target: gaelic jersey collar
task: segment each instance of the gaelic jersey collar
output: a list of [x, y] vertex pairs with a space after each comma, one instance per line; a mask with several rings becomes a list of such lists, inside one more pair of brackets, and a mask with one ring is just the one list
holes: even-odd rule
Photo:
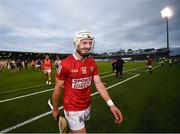
[[73, 56], [74, 57], [76, 61], [80, 61], [84, 62], [87, 58], [85, 58], [82, 60], [80, 60], [74, 53]]
[[78, 58], [74, 53], [73, 56], [75, 59], [76, 60], [78, 60]]

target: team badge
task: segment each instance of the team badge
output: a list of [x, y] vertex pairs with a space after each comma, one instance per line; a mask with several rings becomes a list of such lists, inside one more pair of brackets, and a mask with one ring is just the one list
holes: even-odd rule
[[82, 116], [79, 116], [79, 122], [83, 122], [84, 120]]
[[81, 67], [82, 73], [82, 74], [86, 74], [87, 73], [86, 68], [87, 67]]
[[92, 67], [90, 67], [90, 71], [93, 72], [94, 70], [94, 68]]

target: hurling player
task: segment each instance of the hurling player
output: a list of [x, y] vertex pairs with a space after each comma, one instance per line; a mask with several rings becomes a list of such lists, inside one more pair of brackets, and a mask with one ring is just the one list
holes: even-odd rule
[[70, 128], [71, 133], [86, 133], [85, 122], [87, 120], [90, 118], [91, 100], [90, 99], [91, 89], [91, 85], [93, 81], [94, 83], [96, 88], [100, 95], [104, 100], [110, 108], [110, 110], [114, 116], [116, 125], [121, 123], [123, 119], [122, 115], [120, 111], [115, 105], [111, 99], [107, 91], [100, 78], [96, 62], [91, 58], [89, 56], [93, 49], [95, 40], [94, 39], [91, 32], [82, 31], [75, 34], [74, 41], [74, 46], [76, 50], [76, 52], [72, 55], [62, 60], [61, 65], [57, 71], [56, 74], [56, 83], [54, 89], [53, 96], [52, 94], [53, 106], [53, 116], [56, 120], [59, 114], [58, 107], [59, 96], [60, 96], [62, 89], [61, 87], [64, 85], [64, 90], [63, 103], [64, 113], [67, 121]]
[[50, 58], [49, 60], [49, 55], [46, 55], [46, 57], [43, 62], [43, 69], [46, 76], [46, 84], [52, 85], [51, 84], [51, 72], [52, 66]]
[[151, 75], [152, 73], [152, 60], [150, 56], [148, 54], [147, 59], [147, 67], [150, 73]]

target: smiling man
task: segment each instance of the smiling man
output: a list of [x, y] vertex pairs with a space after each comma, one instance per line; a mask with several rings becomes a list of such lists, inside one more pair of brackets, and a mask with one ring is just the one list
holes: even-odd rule
[[119, 109], [115, 106], [108, 93], [105, 87], [101, 81], [99, 75], [97, 66], [95, 61], [91, 58], [89, 56], [93, 49], [95, 40], [91, 32], [87, 32], [83, 31], [85, 32], [79, 32], [75, 34], [74, 40], [74, 44], [76, 51], [73, 55], [70, 56], [63, 60], [62, 59], [61, 65], [58, 69], [56, 73], [56, 82], [52, 98], [53, 102], [53, 116], [56, 120], [59, 114], [58, 107], [58, 105], [59, 97], [61, 93], [62, 88], [61, 88], [64, 84], [64, 92], [63, 101], [64, 111], [66, 119], [68, 122], [70, 129], [72, 133], [86, 133], [85, 122], [87, 120], [90, 118], [90, 114], [91, 102], [90, 97], [92, 80], [93, 80], [97, 90], [101, 96], [106, 102], [115, 118], [115, 122], [116, 124], [120, 124], [122, 122], [123, 118], [121, 113]]

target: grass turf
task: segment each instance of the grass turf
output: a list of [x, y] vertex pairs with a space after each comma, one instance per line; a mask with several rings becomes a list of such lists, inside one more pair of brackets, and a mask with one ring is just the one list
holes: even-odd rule
[[[149, 74], [149, 72], [145, 72], [145, 68], [124, 73], [123, 79], [116, 78], [115, 76], [110, 76], [102, 79], [102, 80], [107, 88], [109, 86], [133, 76], [139, 72], [140, 76], [108, 90], [109, 93], [114, 102], [121, 110], [125, 119], [121, 125], [115, 125], [114, 122], [113, 117], [108, 107], [99, 95], [92, 96], [92, 101], [91, 118], [86, 125], [88, 132], [103, 132], [101, 133], [113, 132], [180, 132], [179, 124], [180, 114], [180, 100], [179, 93], [180, 95], [179, 87], [180, 65], [173, 65], [171, 68], [166, 65], [165, 66], [161, 66], [153, 70], [153, 75]], [[8, 102], [0, 103], [0, 131], [46, 112], [50, 111], [46, 101], [51, 97], [52, 91], [48, 92], [15, 100], [13, 100]], [[0, 74], [0, 100], [45, 90], [54, 87], [44, 85], [44, 79], [43, 72], [39, 72], [29, 69], [14, 74], [10, 73], [6, 70]], [[58, 132], [58, 128], [51, 115], [49, 115], [9, 132], [31, 132], [35, 133], [44, 132]], [[100, 73], [105, 71], [106, 73], [100, 75], [105, 76], [111, 73], [111, 63], [103, 62], [98, 63]], [[127, 62], [124, 68], [125, 70], [145, 66], [145, 62]], [[94, 87], [92, 87], [92, 93], [96, 91]]]

